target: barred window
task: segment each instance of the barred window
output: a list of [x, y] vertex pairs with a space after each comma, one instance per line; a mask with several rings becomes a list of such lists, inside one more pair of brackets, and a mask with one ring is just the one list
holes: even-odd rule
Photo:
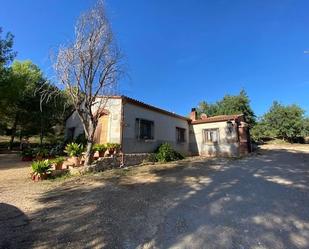
[[219, 143], [219, 129], [217, 128], [215, 129], [204, 129], [203, 132], [203, 142], [206, 143]]
[[152, 121], [137, 118], [136, 121], [136, 138], [139, 140], [150, 140], [154, 139], [154, 122]]
[[177, 143], [182, 143], [186, 141], [185, 136], [186, 129], [182, 128], [176, 127], [176, 137]]

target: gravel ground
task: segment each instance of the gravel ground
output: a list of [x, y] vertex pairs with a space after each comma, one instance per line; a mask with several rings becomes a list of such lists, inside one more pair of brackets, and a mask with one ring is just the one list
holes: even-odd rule
[[264, 146], [261, 151], [243, 159], [209, 159], [195, 158], [171, 164], [161, 165], [152, 165], [111, 171], [63, 180], [34, 183], [29, 180], [29, 164], [20, 162], [16, 155], [0, 155], [0, 248], [176, 248], [243, 249], [247, 248], [258, 249], [266, 248], [277, 249], [309, 248], [309, 146], [295, 146], [278, 145]]

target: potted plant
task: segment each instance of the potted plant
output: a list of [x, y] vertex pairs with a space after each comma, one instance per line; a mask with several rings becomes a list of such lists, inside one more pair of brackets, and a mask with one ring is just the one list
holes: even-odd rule
[[62, 166], [64, 161], [65, 161], [66, 158], [64, 157], [57, 157], [50, 162], [55, 166], [55, 170], [62, 170]]
[[51, 164], [49, 160], [46, 160], [42, 161], [35, 161], [31, 164], [32, 170], [33, 171], [31, 175], [32, 180], [36, 181], [41, 180], [47, 179], [48, 176], [51, 172]]
[[33, 159], [34, 153], [32, 149], [31, 148], [28, 148], [24, 149], [21, 153], [22, 157], [22, 161], [32, 161]]
[[45, 148], [40, 148], [42, 147], [38, 148], [37, 148], [34, 150], [35, 154], [36, 160], [39, 161], [49, 156], [49, 151]]
[[120, 144], [116, 143], [108, 143], [107, 142], [106, 147], [108, 150], [109, 155], [112, 155], [117, 153], [120, 148]]
[[103, 144], [95, 144], [93, 147], [93, 151], [96, 152], [98, 152], [99, 157], [104, 157], [104, 155], [107, 149], [105, 145]]
[[64, 151], [70, 157], [70, 161], [76, 166], [79, 166], [80, 164], [81, 156], [84, 149], [82, 144], [72, 143], [68, 144], [67, 144]]

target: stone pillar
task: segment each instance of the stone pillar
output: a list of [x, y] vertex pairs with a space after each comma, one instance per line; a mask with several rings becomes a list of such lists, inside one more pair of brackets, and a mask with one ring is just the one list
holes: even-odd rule
[[239, 154], [241, 155], [239, 156], [249, 154], [247, 153], [251, 152], [251, 148], [249, 132], [248, 126], [245, 122], [241, 122], [238, 128], [239, 140]]

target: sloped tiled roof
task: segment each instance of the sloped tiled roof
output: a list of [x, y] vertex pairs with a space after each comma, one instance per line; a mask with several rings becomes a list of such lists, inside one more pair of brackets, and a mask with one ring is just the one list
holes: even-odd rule
[[[243, 117], [243, 114], [231, 115], [221, 115], [209, 117], [202, 119], [196, 120], [194, 121], [187, 117], [159, 108], [152, 105], [147, 104], [143, 102], [129, 97], [124, 95], [113, 95], [115, 96], [110, 96], [107, 98], [116, 99], [122, 99], [128, 103], [129, 103], [158, 112], [167, 115], [181, 119], [185, 120], [191, 123], [192, 124], [199, 124], [206, 123], [219, 122], [230, 121], [235, 120], [235, 121], [239, 120], [239, 118]], [[71, 113], [69, 116], [73, 115]]]
[[192, 120], [187, 117], [182, 116], [172, 112], [170, 112], [166, 110], [150, 105], [138, 100], [125, 96], [121, 96], [121, 98], [125, 100], [126, 102], [139, 106], [152, 110], [157, 112], [171, 116], [188, 121]]
[[219, 122], [230, 121], [237, 120], [241, 117], [243, 117], [243, 114], [238, 114], [236, 115], [220, 115], [216, 116], [208, 117], [204, 119], [202, 119], [196, 120], [191, 122], [191, 124], [197, 124], [206, 123]]

